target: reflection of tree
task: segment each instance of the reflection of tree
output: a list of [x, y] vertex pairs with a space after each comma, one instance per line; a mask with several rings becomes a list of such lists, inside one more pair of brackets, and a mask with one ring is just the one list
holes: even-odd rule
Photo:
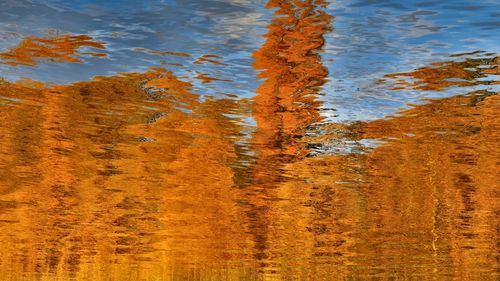
[[[240, 136], [239, 121], [229, 115], [238, 114], [241, 109], [235, 101], [207, 99], [201, 103], [190, 91], [190, 84], [181, 81], [168, 71], [156, 70], [145, 73], [96, 78], [94, 81], [47, 88], [31, 80], [16, 84], [4, 82], [0, 85], [7, 103], [0, 106], [1, 121], [14, 126], [2, 126], [1, 164], [8, 170], [2, 172], [0, 206], [0, 239], [5, 247], [1, 250], [0, 273], [4, 276], [20, 276], [25, 272], [81, 278], [89, 274], [99, 281], [100, 272], [106, 272], [103, 280], [112, 276], [120, 280], [134, 276], [156, 277], [160, 274], [183, 274], [207, 264], [214, 269], [237, 250], [245, 249], [244, 231], [240, 229], [233, 200], [234, 194], [233, 185], [239, 148], [235, 143]], [[19, 240], [8, 234], [7, 228], [19, 230]], [[2, 261], [13, 260], [18, 256], [23, 258], [11, 264]], [[155, 265], [150, 271], [146, 265]]]
[[[312, 251], [310, 258], [296, 253], [286, 259], [303, 258], [302, 263], [309, 265], [302, 270], [320, 279], [335, 276], [346, 278], [378, 277], [399, 279], [416, 277], [444, 279], [493, 280], [498, 272], [496, 236], [498, 225], [498, 195], [496, 189], [499, 150], [497, 146], [500, 136], [496, 133], [499, 120], [496, 108], [499, 100], [495, 92], [477, 91], [466, 95], [431, 101], [401, 113], [397, 117], [356, 124], [349, 127], [352, 139], [380, 139], [382, 144], [361, 154], [325, 155], [307, 158], [288, 164], [284, 169], [290, 177], [280, 185], [280, 198], [288, 198], [276, 204], [281, 214], [291, 213], [292, 220], [282, 226], [294, 231], [280, 231], [280, 237], [292, 237], [303, 253], [308, 249], [300, 242], [311, 240]], [[313, 235], [302, 231], [306, 226]], [[278, 242], [273, 241], [272, 247], [277, 247]], [[312, 212], [309, 222], [305, 217]]]
[[[441, 90], [453, 86], [463, 86], [486, 85], [498, 82], [482, 78], [486, 78], [490, 74], [499, 74], [499, 57], [493, 58], [484, 58], [478, 59], [468, 58], [463, 61], [451, 61], [434, 63], [429, 66], [419, 68], [411, 72], [397, 73], [385, 75], [386, 78], [398, 79], [393, 89], [403, 89], [407, 88], [421, 90]], [[413, 81], [406, 81], [409, 77]]]
[[[26, 272], [50, 275], [68, 274], [75, 277], [81, 269], [81, 265], [110, 254], [110, 248], [117, 247], [120, 239], [108, 236], [115, 229], [110, 221], [119, 216], [120, 209], [112, 207], [113, 194], [108, 191], [109, 178], [118, 172], [116, 161], [123, 156], [117, 147], [127, 136], [121, 131], [129, 124], [115, 113], [132, 108], [126, 99], [138, 98], [138, 87], [130, 87], [138, 83], [139, 77], [129, 77], [115, 77], [87, 83], [79, 83], [70, 86], [36, 87], [37, 83], [26, 81], [19, 85], [4, 83], [2, 88], [4, 96], [18, 99], [9, 106], [0, 108], [0, 112], [3, 120], [16, 126], [2, 126], [4, 137], [11, 139], [18, 135], [32, 147], [33, 153], [23, 155], [11, 154], [16, 158], [8, 164], [11, 169], [22, 169], [24, 174], [29, 176], [30, 181], [16, 173], [6, 174], [1, 181], [11, 183], [11, 189], [5, 192], [1, 199], [10, 198], [19, 205], [14, 216], [19, 224], [12, 226], [22, 232], [20, 243], [7, 236], [1, 238], [9, 247], [2, 249], [2, 257], [14, 257], [22, 253], [22, 258], [10, 272], [5, 272], [5, 263], [2, 267], [3, 276], [21, 275]], [[30, 157], [22, 167], [19, 162], [21, 157]], [[8, 147], [18, 148], [18, 143], [8, 143]], [[141, 121], [130, 116], [130, 123]], [[17, 266], [23, 266], [23, 270], [16, 270]], [[32, 133], [38, 137], [32, 138]]]
[[323, 34], [330, 30], [331, 17], [318, 7], [325, 5], [325, 1], [306, 1], [302, 3], [294, 1], [270, 1], [267, 8], [278, 8], [276, 14], [283, 16], [276, 19], [268, 27], [269, 31], [265, 36], [266, 40], [262, 47], [254, 54], [256, 60], [254, 66], [262, 70], [259, 77], [267, 80], [257, 89], [257, 95], [254, 100], [254, 117], [257, 121], [258, 131], [255, 136], [255, 141], [259, 146], [259, 155], [281, 155], [289, 157], [302, 157], [306, 152], [302, 146], [298, 145], [294, 137], [300, 137], [308, 125], [321, 120], [317, 110], [321, 103], [316, 100], [316, 95], [327, 74], [327, 70], [321, 65], [321, 58], [318, 52], [324, 44]]
[[[330, 30], [331, 18], [322, 11], [323, 1], [270, 1], [268, 5], [279, 15], [268, 28], [265, 44], [255, 54], [255, 66], [264, 80], [252, 105], [257, 127], [248, 146], [244, 141], [242, 119], [251, 106], [247, 100], [200, 98], [191, 89], [191, 84], [160, 68], [140, 74], [125, 74], [62, 86], [47, 87], [38, 82], [25, 80], [16, 84], [0, 81], [0, 122], [0, 169], [0, 276], [13, 280], [50, 278], [91, 280], [210, 279], [310, 279], [319, 280], [371, 278], [394, 279], [494, 279], [498, 271], [498, 193], [496, 189], [498, 149], [498, 95], [483, 91], [428, 102], [401, 113], [397, 117], [338, 127], [351, 129], [348, 139], [382, 139], [382, 145], [361, 154], [307, 156], [306, 129], [322, 119], [316, 109], [321, 105], [316, 96], [327, 75], [318, 53], [322, 47], [324, 33]], [[410, 77], [421, 81], [409, 86], [415, 89], [438, 90], [457, 85], [475, 85], [476, 79], [499, 73], [496, 59], [441, 63], [409, 73], [392, 74], [387, 77]], [[200, 58], [197, 62], [216, 64], [217, 58], [211, 55]], [[324, 134], [317, 143], [329, 141]], [[75, 54], [65, 53], [60, 60]]]
[[277, 199], [279, 192], [276, 188], [287, 179], [284, 168], [286, 163], [303, 158], [308, 153], [305, 144], [300, 139], [308, 126], [321, 120], [317, 110], [320, 105], [317, 94], [327, 75], [327, 71], [321, 62], [319, 52], [324, 43], [323, 35], [331, 29], [331, 17], [321, 9], [327, 4], [323, 1], [277, 1], [273, 0], [268, 2], [267, 8], [277, 8], [275, 14], [280, 16], [272, 21], [265, 36], [266, 40], [260, 49], [254, 53], [255, 61], [254, 67], [261, 70], [259, 77], [266, 80], [257, 90], [253, 106], [253, 116], [258, 126], [252, 140], [257, 158], [253, 166], [252, 184], [245, 189], [249, 196], [245, 196], [250, 230], [254, 238], [255, 257], [262, 268], [262, 274], [272, 274], [286, 270], [281, 265], [282, 259], [290, 249], [283, 248], [281, 243], [294, 243], [286, 238], [288, 232], [277, 232], [284, 237], [274, 237], [273, 233], [287, 219], [275, 209], [279, 204], [273, 203]]
[[96, 56], [107, 56], [103, 53], [89, 52], [82, 52], [78, 50], [83, 47], [90, 47], [100, 49], [105, 49], [104, 43], [93, 41], [93, 38], [87, 35], [65, 35], [63, 36], [59, 36], [43, 38], [33, 37], [27, 37], [22, 40], [19, 45], [9, 50], [8, 52], [0, 53], [0, 63], [12, 65], [24, 65], [33, 66], [37, 65], [39, 59], [45, 59], [58, 62], [82, 62], [78, 57], [83, 55]]
[[[429, 102], [403, 112], [396, 117], [349, 125], [334, 124], [321, 127], [325, 134], [317, 140], [312, 136], [308, 140], [319, 143], [328, 142], [330, 137], [343, 137], [354, 141], [362, 139], [380, 139], [383, 143], [374, 149], [365, 149], [363, 154], [323, 155], [289, 162], [281, 166], [284, 177], [264, 196], [278, 198], [261, 211], [260, 222], [267, 225], [267, 243], [263, 251], [268, 274], [274, 273], [283, 276], [313, 276], [320, 281], [334, 276], [350, 279], [377, 277], [399, 279], [416, 277], [446, 279], [494, 279], [498, 271], [496, 238], [499, 221], [496, 215], [499, 209], [496, 188], [498, 149], [496, 143], [500, 140], [496, 128], [499, 121], [496, 106], [499, 98], [494, 92], [477, 91], [468, 94]], [[491, 72], [493, 68], [484, 68], [484, 72]], [[286, 267], [291, 264], [296, 264], [295, 268]]]
[[[352, 230], [343, 235], [355, 239], [346, 239], [349, 247], [340, 252], [350, 257], [350, 262], [342, 274], [352, 278], [377, 275], [382, 278], [410, 278], [417, 276], [447, 279], [487, 280], [494, 279], [498, 271], [496, 238], [498, 234], [498, 195], [495, 191], [498, 165], [496, 160], [500, 152], [497, 147], [500, 136], [496, 133], [499, 120], [496, 108], [499, 101], [496, 93], [482, 90], [449, 98], [432, 100], [389, 118], [349, 125], [326, 126], [323, 130], [331, 129], [333, 133], [322, 136], [318, 143], [335, 142], [328, 137], [340, 137], [342, 130], [350, 132], [345, 137], [355, 140], [366, 139], [378, 139], [383, 142], [374, 149], [366, 149], [365, 154], [354, 154], [316, 157], [294, 164], [289, 168], [305, 178], [314, 177], [314, 190], [321, 190], [322, 186], [331, 186], [343, 200], [343, 206], [330, 212], [339, 214], [348, 209], [352, 212], [343, 217]], [[453, 62], [437, 63], [410, 73], [391, 74], [386, 77], [411, 77], [418, 82], [400, 82], [405, 85], [420, 90], [442, 90], [451, 86], [465, 86], [494, 83], [487, 75], [498, 73], [498, 58], [478, 60], [470, 59], [460, 63]], [[332, 228], [334, 220], [324, 224], [324, 229]]]
[[367, 210], [372, 212], [364, 223], [371, 229], [362, 235], [357, 247], [366, 260], [359, 264], [360, 269], [369, 264], [383, 266], [388, 275], [399, 276], [387, 268], [397, 259], [400, 270], [409, 274], [435, 274], [451, 275], [470, 280], [492, 277], [498, 264], [495, 258], [498, 218], [495, 214], [499, 207], [495, 186], [498, 168], [496, 163], [499, 153], [496, 143], [500, 140], [495, 128], [499, 121], [495, 108], [499, 96], [480, 90], [467, 95], [432, 101], [404, 112], [401, 116], [361, 124], [359, 128], [363, 138], [376, 138], [385, 139], [387, 143], [369, 153], [363, 163], [366, 173], [363, 188], [368, 203]]

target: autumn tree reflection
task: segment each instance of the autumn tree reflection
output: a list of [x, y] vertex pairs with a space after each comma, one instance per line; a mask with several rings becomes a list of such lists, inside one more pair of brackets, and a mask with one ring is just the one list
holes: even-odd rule
[[284, 243], [290, 243], [287, 231], [278, 230], [280, 224], [288, 218], [281, 217], [275, 208], [279, 206], [276, 202], [280, 196], [280, 185], [288, 180], [284, 165], [304, 158], [308, 152], [305, 143], [301, 140], [308, 126], [321, 120], [318, 108], [322, 103], [316, 98], [320, 88], [325, 82], [327, 71], [321, 61], [320, 51], [324, 43], [324, 34], [331, 30], [331, 17], [323, 9], [328, 3], [324, 1], [289, 1], [273, 0], [268, 2], [267, 8], [274, 9], [277, 16], [268, 27], [262, 47], [254, 53], [255, 60], [254, 67], [261, 71], [259, 77], [265, 80], [258, 89], [253, 105], [253, 116], [258, 126], [251, 142], [255, 148], [256, 158], [252, 172], [252, 184], [247, 188], [245, 200], [250, 227], [250, 231], [254, 237], [254, 244], [255, 257], [259, 264], [263, 276], [278, 274], [286, 269], [282, 267], [282, 258], [289, 255], [288, 251], [293, 250], [284, 248]]
[[[2, 275], [16, 280], [26, 275], [84, 279], [90, 274], [98, 281], [101, 273], [107, 272], [101, 279], [112, 277], [120, 280], [131, 276], [138, 279], [164, 275], [187, 276], [204, 264], [222, 270], [228, 263], [244, 259], [247, 241], [234, 203], [236, 190], [232, 189], [240, 149], [236, 143], [242, 130], [236, 117], [228, 117], [240, 113], [242, 107], [234, 101], [207, 98], [201, 103], [191, 89], [191, 84], [176, 77], [172, 72], [161, 69], [155, 69], [142, 74], [126, 74], [109, 77], [97, 77], [92, 81], [63, 86], [48, 86], [32, 81], [22, 81], [17, 84], [2, 82], [2, 96], [8, 103], [0, 107], [1, 120], [14, 126], [2, 126], [2, 166], [7, 169], [2, 171], [0, 226], [3, 230], [0, 268]], [[8, 234], [7, 228], [20, 233], [16, 238]], [[19, 250], [17, 239], [27, 241]]]
[[82, 61], [79, 57], [83, 56], [104, 57], [107, 55], [102, 52], [93, 52], [91, 51], [85, 52], [78, 50], [83, 47], [90, 47], [96, 49], [105, 49], [105, 43], [94, 41], [93, 38], [87, 35], [55, 35], [47, 37], [27, 37], [22, 40], [18, 46], [11, 48], [8, 52], [0, 53], [0, 63], [14, 66], [21, 65], [33, 66], [37, 65], [39, 60], [43, 59], [56, 62], [64, 62], [81, 63]]
[[[384, 269], [386, 276], [402, 276], [399, 274], [415, 274], [445, 276], [454, 276], [460, 279], [476, 280], [493, 278], [498, 265], [495, 256], [498, 246], [494, 243], [499, 222], [496, 214], [498, 210], [498, 195], [495, 190], [498, 166], [495, 160], [500, 152], [495, 144], [500, 140], [496, 127], [499, 121], [495, 108], [499, 101], [496, 93], [485, 91], [477, 91], [467, 94], [439, 100], [432, 100], [428, 103], [403, 112], [401, 116], [360, 124], [361, 137], [382, 139], [386, 143], [370, 152], [362, 162], [366, 175], [361, 186], [366, 200], [366, 219], [362, 222], [370, 230], [363, 233], [353, 249], [366, 259], [361, 262], [355, 274], [370, 274], [362, 268], [367, 264]], [[397, 263], [398, 271], [388, 268]]]
[[396, 73], [384, 75], [387, 78], [396, 79], [393, 90], [404, 89], [429, 90], [440, 91], [449, 87], [456, 86], [462, 87], [480, 85], [491, 85], [499, 82], [494, 79], [488, 79], [488, 75], [498, 75], [500, 72], [499, 68], [500, 64], [499, 57], [486, 56], [482, 58], [474, 58], [466, 57], [465, 60], [440, 62], [432, 63], [431, 65], [422, 67], [410, 72]]
[[[27, 79], [11, 82], [0, 80], [0, 258], [0, 280], [367, 280], [496, 280], [498, 276], [498, 251], [499, 207], [498, 192], [498, 93], [491, 87], [498, 83], [498, 56], [473, 53], [402, 73], [388, 74], [385, 79], [397, 80], [394, 89], [417, 91], [463, 91], [462, 95], [430, 100], [382, 119], [360, 122], [325, 124], [319, 109], [322, 105], [318, 98], [328, 75], [321, 58], [325, 34], [332, 29], [333, 16], [326, 14], [326, 1], [270, 0], [267, 7], [275, 10], [275, 16], [268, 28], [263, 45], [254, 54], [254, 66], [262, 80], [253, 99], [230, 95], [208, 96], [189, 79], [200, 79], [199, 85], [222, 82], [208, 73], [192, 71], [190, 77], [181, 76], [182, 71], [153, 68], [142, 73], [126, 73], [63, 85], [50, 85]], [[74, 63], [84, 57], [83, 47], [103, 49], [105, 45], [85, 35], [50, 38], [26, 38], [20, 45], [0, 55], [1, 63], [34, 66], [43, 59]], [[226, 59], [210, 53], [202, 56], [140, 48], [134, 50], [160, 56], [177, 56], [192, 60], [193, 65], [226, 67]]]
[[[367, 147], [361, 152], [333, 155], [327, 153], [292, 164], [290, 168], [302, 179], [312, 179], [314, 193], [305, 194], [304, 202], [315, 208], [329, 206], [318, 231], [343, 231], [344, 245], [323, 243], [324, 250], [334, 251], [347, 257], [340, 266], [342, 276], [353, 278], [375, 276], [389, 279], [416, 276], [450, 279], [493, 280], [497, 275], [498, 264], [494, 254], [498, 247], [494, 242], [499, 222], [496, 216], [499, 207], [495, 181], [498, 169], [496, 161], [500, 152], [495, 144], [500, 140], [496, 128], [499, 121], [495, 110], [499, 94], [491, 90], [478, 90], [448, 98], [427, 100], [425, 104], [416, 106], [384, 119], [350, 124], [325, 126], [333, 133], [321, 136], [317, 141], [325, 147], [336, 138], [348, 138], [354, 141], [379, 140], [374, 148]], [[466, 73], [475, 67], [482, 79], [478, 83], [486, 86], [496, 68], [494, 58], [477, 61], [466, 59], [466, 63], [453, 63], [455, 70], [448, 72], [442, 69], [421, 68], [406, 75], [412, 78], [418, 78], [433, 85], [433, 89], [444, 90], [452, 86], [473, 86], [476, 81], [471, 75], [469, 84], [447, 83], [459, 73]], [[322, 206], [316, 196], [329, 189], [329, 203]]]

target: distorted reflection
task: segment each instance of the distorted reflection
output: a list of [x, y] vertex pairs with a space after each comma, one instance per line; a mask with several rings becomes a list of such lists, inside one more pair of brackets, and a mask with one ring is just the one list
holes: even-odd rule
[[45, 59], [57, 62], [83, 62], [77, 57], [83, 55], [99, 57], [105, 57], [106, 53], [94, 52], [82, 52], [78, 50], [82, 47], [89, 47], [97, 49], [104, 49], [105, 45], [101, 42], [92, 41], [92, 37], [85, 35], [79, 35], [75, 36], [69, 35], [65, 35], [59, 36], [55, 35], [47, 38], [28, 37], [23, 39], [18, 45], [7, 52], [0, 53], [0, 57], [1, 63], [15, 66], [18, 65], [24, 65], [33, 66], [37, 64], [39, 59]]
[[[430, 66], [422, 67], [412, 72], [398, 73], [385, 75], [385, 77], [394, 79], [399, 78], [396, 83], [393, 89], [398, 90], [407, 88], [421, 90], [437, 90], [439, 91], [452, 86], [458, 86], [463, 87], [479, 85], [483, 85], [498, 84], [498, 80], [493, 77], [490, 78], [490, 75], [500, 75], [500, 57], [493, 57], [491, 53], [479, 58], [466, 58], [462, 61], [451, 61], [434, 63]], [[411, 82], [405, 80], [406, 76], [417, 81]], [[474, 52], [473, 54], [480, 54], [485, 52]]]
[[[63, 10], [79, 21], [90, 16], [120, 30], [94, 30], [88, 33], [49, 33], [49, 37], [26, 35], [0, 53], [0, 70], [26, 74], [0, 80], [0, 280], [428, 280], [499, 280], [498, 243], [499, 216], [498, 169], [499, 147], [498, 53], [482, 51], [453, 52], [431, 62], [398, 65], [394, 73], [383, 72], [369, 81], [381, 88], [375, 99], [368, 90], [358, 105], [360, 115], [380, 106], [381, 95], [389, 105], [394, 94], [406, 106], [398, 111], [381, 110], [385, 118], [346, 119], [340, 108], [330, 108], [330, 90], [337, 82], [330, 71], [329, 42], [339, 19], [348, 14], [333, 15], [330, 11], [353, 5], [365, 13], [373, 5], [404, 11], [399, 18], [413, 23], [427, 11], [408, 15], [403, 4], [366, 1], [329, 3], [325, 0], [216, 1], [202, 9], [198, 0], [152, 3], [150, 10], [141, 6], [136, 14], [133, 2], [124, 3], [121, 11], [115, 4], [51, 1], [47, 4], [25, 1], [0, 3], [6, 14], [25, 13], [27, 7], [48, 5], [43, 11]], [[179, 40], [170, 45], [163, 40], [161, 12], [173, 16], [164, 22], [174, 22], [193, 33], [175, 34]], [[60, 78], [41, 79], [49, 66], [69, 73], [71, 83], [53, 83]], [[248, 47], [263, 18], [268, 22], [258, 46]], [[130, 53], [129, 71], [118, 73], [115, 67]], [[75, 83], [70, 70], [94, 77]], [[413, 31], [438, 32], [429, 22]], [[98, 66], [108, 60], [106, 77]], [[149, 38], [150, 45], [136, 38]], [[118, 16], [108, 12], [116, 7]], [[418, 104], [408, 105], [418, 96]]]
[[142, 74], [128, 74], [79, 83], [70, 86], [34, 87], [29, 82], [14, 84], [4, 82], [1, 89], [8, 103], [0, 107], [3, 124], [12, 124], [7, 127], [3, 126], [2, 167], [2, 238], [2, 275], [14, 279], [49, 276], [84, 279], [91, 274], [94, 280], [111, 277], [120, 280], [133, 275], [138, 279], [189, 273], [190, 269], [206, 265], [221, 269], [227, 266], [226, 262], [242, 262], [246, 241], [242, 237], [241, 220], [233, 201], [237, 190], [232, 189], [233, 176], [238, 168], [238, 152], [242, 129], [237, 117], [226, 117], [249, 111], [233, 101], [207, 99], [200, 104], [197, 96], [190, 92], [190, 84], [179, 80], [170, 72], [158, 69]]

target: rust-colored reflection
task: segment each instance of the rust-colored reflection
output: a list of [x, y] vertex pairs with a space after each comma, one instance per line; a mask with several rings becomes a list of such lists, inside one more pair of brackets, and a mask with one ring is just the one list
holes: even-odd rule
[[63, 35], [61, 36], [52, 36], [44, 38], [38, 37], [27, 37], [22, 40], [18, 46], [11, 48], [8, 52], [0, 53], [0, 63], [16, 66], [17, 65], [21, 65], [34, 66], [38, 64], [40, 59], [44, 59], [55, 62], [64, 62], [81, 63], [80, 56], [84, 55], [98, 57], [106, 56], [106, 54], [101, 52], [81, 52], [79, 49], [83, 47], [89, 47], [97, 49], [104, 49], [105, 47], [104, 43], [95, 41], [89, 35]]
[[200, 56], [200, 57], [196, 59], [193, 63], [196, 64], [200, 64], [209, 63], [217, 65], [226, 65], [218, 60], [222, 58], [221, 57], [213, 54], [208, 54], [206, 55]]
[[465, 95], [433, 101], [404, 112], [399, 117], [358, 124], [349, 128], [353, 139], [380, 139], [385, 142], [378, 147], [361, 154], [331, 155], [318, 156], [290, 164], [286, 169], [292, 178], [282, 185], [282, 191], [289, 190], [290, 202], [282, 201], [280, 210], [293, 210], [294, 215], [285, 226], [294, 229], [294, 241], [309, 240], [311, 256], [303, 264], [317, 280], [331, 280], [329, 276], [336, 276], [334, 280], [354, 279], [409, 280], [494, 280], [499, 278], [498, 250], [499, 205], [498, 182], [499, 133], [498, 95], [484, 90]]
[[158, 69], [142, 74], [127, 74], [64, 86], [48, 87], [29, 81], [13, 84], [5, 82], [1, 83], [2, 101], [0, 112], [2, 127], [0, 205], [0, 239], [3, 247], [0, 251], [0, 276], [9, 280], [34, 280], [51, 278], [83, 280], [177, 280], [197, 276], [199, 271], [215, 275], [244, 275], [250, 265], [245, 250], [250, 242], [245, 233], [242, 216], [235, 204], [237, 190], [232, 188], [239, 160], [240, 121], [235, 116], [249, 110], [230, 100], [216, 100], [208, 98], [201, 102], [190, 91], [190, 83], [181, 81], [168, 71]]
[[[384, 77], [398, 79], [393, 87], [395, 90], [404, 89], [430, 90], [439, 91], [452, 86], [459, 86], [464, 87], [468, 86], [496, 84], [499, 82], [495, 80], [483, 79], [490, 75], [500, 75], [499, 67], [500, 57], [488, 57], [486, 58], [467, 58], [462, 61], [450, 61], [433, 63], [429, 66], [422, 67], [410, 72], [389, 74]], [[410, 82], [406, 79], [412, 79]]]
[[276, 9], [277, 18], [269, 25], [264, 44], [254, 55], [255, 59], [254, 67], [261, 70], [259, 77], [266, 80], [257, 90], [253, 105], [253, 114], [257, 127], [252, 140], [255, 150], [256, 158], [252, 170], [252, 177], [243, 200], [249, 224], [249, 229], [254, 241], [254, 258], [258, 262], [260, 279], [281, 278], [293, 276], [300, 279], [306, 278], [309, 269], [305, 266], [312, 242], [304, 220], [298, 219], [304, 216], [308, 218], [309, 214], [297, 213], [287, 204], [280, 204], [281, 199], [293, 200], [293, 193], [284, 185], [289, 179], [285, 167], [288, 163], [292, 163], [304, 158], [308, 152], [306, 143], [301, 140], [308, 126], [322, 120], [317, 108], [322, 104], [316, 99], [320, 88], [325, 82], [327, 71], [323, 65], [319, 54], [324, 43], [324, 34], [330, 30], [332, 17], [322, 10], [326, 5], [325, 1], [272, 1], [267, 4], [268, 9]]
[[327, 4], [323, 1], [269, 1], [268, 8], [276, 8], [276, 14], [280, 16], [269, 25], [265, 43], [254, 55], [256, 59], [254, 67], [261, 70], [259, 77], [266, 80], [257, 90], [257, 94], [254, 99], [253, 114], [257, 124], [257, 130], [254, 141], [257, 147], [259, 161], [273, 163], [277, 163], [273, 157], [282, 157], [292, 159], [300, 159], [307, 154], [304, 143], [297, 139], [304, 134], [306, 127], [321, 120], [318, 109], [321, 104], [317, 99], [318, 90], [325, 82], [327, 71], [322, 64], [319, 53], [324, 43], [323, 35], [330, 30], [332, 17], [320, 9]]
[[[498, 250], [499, 205], [498, 182], [499, 133], [498, 92], [479, 90], [466, 94], [443, 99], [430, 100], [426, 103], [400, 113], [396, 117], [354, 124], [333, 124], [322, 127], [323, 135], [318, 138], [309, 136], [308, 140], [326, 151], [330, 145], [341, 144], [343, 138], [352, 141], [379, 140], [375, 148], [360, 147], [363, 153], [317, 156], [294, 162], [285, 168], [290, 177], [282, 186], [283, 190], [291, 190], [297, 202], [286, 210], [296, 210], [300, 214], [312, 214], [308, 221], [298, 223], [300, 216], [296, 214], [286, 227], [299, 226], [306, 227], [312, 234], [300, 236], [303, 240], [311, 239], [311, 256], [307, 261], [307, 265], [315, 264], [313, 276], [321, 276], [325, 280], [334, 273], [338, 279], [377, 278], [384, 280], [494, 280], [499, 278]], [[467, 70], [457, 70], [457, 72], [443, 73], [443, 81]], [[456, 85], [441, 84], [440, 89]], [[488, 67], [486, 71], [491, 72], [495, 67]], [[466, 63], [462, 68], [471, 68]]]
[[485, 91], [479, 91], [463, 96], [431, 101], [427, 104], [404, 112], [402, 116], [361, 125], [360, 130], [364, 138], [381, 138], [387, 140], [386, 144], [370, 153], [363, 163], [366, 175], [363, 192], [366, 197], [366, 209], [370, 214], [363, 222], [369, 230], [360, 236], [355, 248], [368, 260], [359, 264], [357, 270], [367, 273], [364, 267], [368, 264], [381, 269], [393, 267], [392, 276], [435, 276], [439, 279], [470, 280], [493, 280], [498, 278], [498, 228], [500, 224], [498, 217], [499, 206], [498, 185], [498, 158], [500, 154], [497, 143], [500, 139], [498, 132], [499, 117], [498, 113], [499, 95]]
[[[268, 7], [276, 10], [277, 18], [269, 25], [265, 43], [255, 54], [255, 65], [264, 81], [253, 100], [201, 97], [191, 91], [192, 83], [165, 69], [152, 69], [144, 73], [129, 73], [66, 85], [48, 85], [27, 79], [12, 83], [0, 80], [0, 268], [0, 280], [360, 280], [499, 280], [498, 252], [499, 206], [498, 185], [499, 99], [497, 93], [483, 90], [444, 99], [436, 99], [402, 112], [396, 117], [354, 124], [321, 124], [318, 95], [327, 75], [320, 56], [324, 34], [331, 29], [332, 17], [323, 12], [324, 1], [270, 1]], [[496, 59], [477, 62], [469, 59], [462, 63], [445, 63], [406, 75], [396, 74], [387, 77], [413, 77], [427, 82], [408, 86], [417, 90], [423, 85], [444, 91], [457, 77], [472, 83], [488, 74], [496, 74]], [[355, 153], [329, 154], [328, 147], [350, 141], [360, 143]], [[208, 54], [199, 59], [198, 63], [217, 64], [220, 58]], [[363, 147], [362, 141], [378, 139], [378, 147]], [[242, 124], [251, 116], [256, 122], [254, 129]], [[143, 49], [157, 55], [182, 55]], [[473, 68], [482, 69], [471, 76], [463, 76]]]

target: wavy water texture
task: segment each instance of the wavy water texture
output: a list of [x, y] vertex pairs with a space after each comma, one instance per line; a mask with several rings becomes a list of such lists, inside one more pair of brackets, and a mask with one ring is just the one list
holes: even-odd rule
[[98, 57], [105, 57], [106, 53], [92, 52], [82, 52], [78, 50], [83, 47], [89, 47], [97, 49], [104, 49], [105, 47], [104, 42], [97, 42], [92, 40], [92, 37], [85, 35], [77, 35], [75, 36], [67, 35], [43, 38], [31, 37], [25, 38], [15, 47], [6, 52], [0, 54], [1, 63], [15, 66], [20, 65], [34, 66], [38, 64], [38, 60], [43, 59], [55, 62], [62, 62], [83, 63], [78, 57], [84, 55]]
[[[359, 41], [376, 42], [393, 28], [383, 27], [388, 14], [400, 11], [399, 20], [416, 25], [409, 37], [440, 31], [422, 18], [433, 13], [418, 9], [456, 10], [425, 2], [361, 1], [286, 0], [254, 1], [151, 1], [150, 5], [93, 1], [74, 3], [59, 1], [6, 1], [0, 4], [1, 23], [36, 7], [45, 16], [59, 10], [69, 33], [36, 36], [8, 24], [3, 25], [26, 35], [2, 34], [11, 43], [0, 56], [2, 73], [21, 73], [0, 80], [0, 275], [0, 280], [131, 280], [498, 280], [499, 276], [499, 134], [498, 55], [486, 43], [482, 49], [448, 53], [435, 60], [404, 64], [390, 56], [385, 63], [394, 65], [392, 72], [382, 66], [368, 76], [362, 73], [373, 70], [369, 62], [352, 81], [368, 80], [374, 88], [348, 89], [350, 97], [343, 101], [331, 91], [350, 84], [337, 78], [336, 62], [346, 68], [345, 80], [361, 62], [352, 57], [352, 65], [347, 67], [341, 50], [332, 58], [332, 40], [343, 46], [346, 19], [351, 16], [345, 7], [354, 7], [379, 29], [363, 29], [363, 17], [352, 30]], [[384, 118], [347, 118], [352, 105], [359, 109], [354, 115], [380, 109]], [[58, 72], [81, 72], [82, 81], [65, 80]], [[366, 49], [376, 60], [391, 44]], [[67, 22], [67, 13], [83, 29], [93, 30], [85, 34]], [[406, 8], [409, 4], [419, 6], [410, 15]], [[352, 43], [354, 54], [365, 43]], [[124, 73], [116, 70], [124, 64], [129, 66]], [[26, 25], [38, 18], [33, 12]], [[348, 101], [350, 106], [330, 107]], [[354, 94], [366, 90], [364, 97]], [[477, 29], [490, 28], [486, 23]]]

